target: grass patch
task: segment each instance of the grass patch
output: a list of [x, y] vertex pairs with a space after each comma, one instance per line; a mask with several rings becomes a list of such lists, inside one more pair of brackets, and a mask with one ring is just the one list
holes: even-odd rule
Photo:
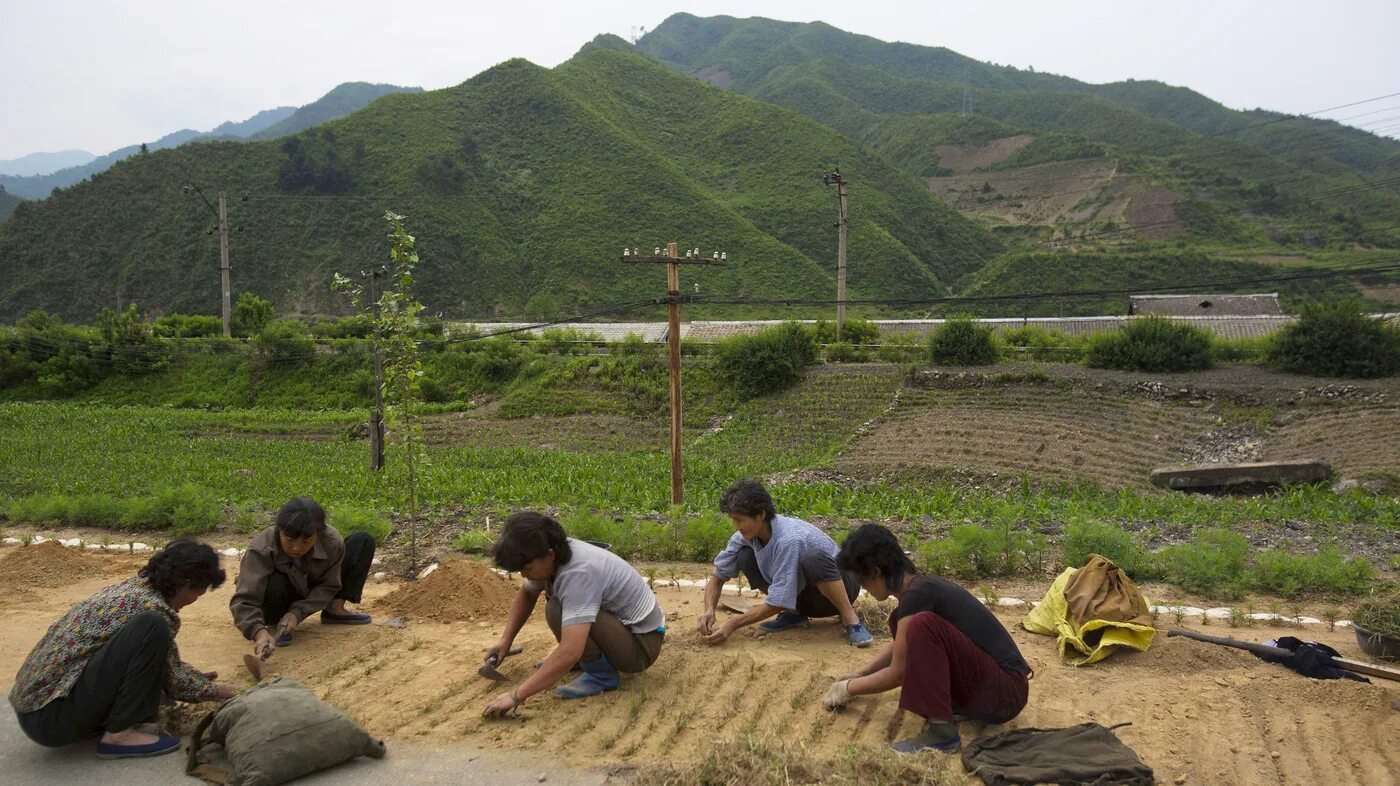
[[393, 529], [392, 524], [388, 517], [376, 510], [343, 504], [329, 506], [327, 513], [328, 523], [333, 526], [344, 538], [361, 531], [371, 535], [377, 544], [383, 544]]
[[5, 507], [5, 516], [13, 522], [125, 530], [151, 530], [167, 532], [177, 536], [201, 534], [214, 530], [223, 520], [222, 505], [213, 492], [190, 483], [166, 489], [150, 496], [120, 498], [102, 494], [62, 495], [34, 495], [15, 500]]
[[651, 786], [793, 786], [799, 784], [827, 784], [833, 786], [893, 786], [897, 784], [918, 784], [922, 786], [942, 786], [965, 782], [957, 756], [902, 756], [882, 746], [874, 748], [850, 745], [833, 758], [819, 758], [795, 745], [785, 745], [749, 737], [739, 741], [718, 741], [708, 748], [700, 762], [690, 766], [661, 765], [641, 771], [635, 783]]

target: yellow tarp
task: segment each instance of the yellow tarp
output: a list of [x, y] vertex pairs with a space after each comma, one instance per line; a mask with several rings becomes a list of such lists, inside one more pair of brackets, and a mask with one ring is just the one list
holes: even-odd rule
[[[1090, 620], [1080, 623], [1070, 619], [1065, 594], [1065, 586], [1078, 569], [1069, 567], [1057, 577], [1038, 606], [1028, 613], [1022, 621], [1023, 628], [1034, 633], [1056, 636], [1061, 659], [1072, 666], [1085, 665], [1094, 663], [1108, 656], [1118, 647], [1127, 647], [1143, 652], [1150, 647], [1155, 634], [1155, 628], [1130, 622], [1118, 622], [1103, 620]], [[1102, 631], [1095, 643], [1089, 643], [1096, 631]]]

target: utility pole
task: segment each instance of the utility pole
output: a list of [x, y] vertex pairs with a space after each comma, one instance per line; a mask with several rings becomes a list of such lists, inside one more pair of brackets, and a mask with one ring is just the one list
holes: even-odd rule
[[379, 321], [380, 313], [379, 296], [377, 290], [377, 280], [382, 272], [377, 268], [369, 272], [370, 282], [370, 299], [374, 306], [373, 345], [374, 377], [375, 381], [374, 406], [370, 421], [371, 470], [382, 470], [385, 464], [385, 455], [383, 413], [383, 372], [380, 327]]
[[642, 255], [640, 249], [623, 249], [623, 263], [663, 263], [667, 265], [667, 295], [663, 302], [668, 303], [668, 337], [669, 359], [671, 480], [671, 499], [673, 506], [683, 503], [682, 436], [682, 398], [680, 342], [680, 304], [683, 299], [680, 291], [679, 268], [680, 264], [723, 265], [727, 260], [727, 253], [713, 252], [710, 258], [703, 257], [698, 249], [687, 249], [683, 258], [676, 242], [667, 243], [664, 256], [657, 247], [651, 255]]
[[226, 197], [224, 192], [220, 192], [217, 208], [210, 202], [197, 185], [190, 183], [183, 187], [184, 193], [194, 193], [200, 198], [215, 217], [220, 238], [220, 261], [222, 300], [222, 323], [224, 338], [231, 338], [231, 294], [228, 227], [226, 209]]
[[220, 262], [222, 293], [222, 312], [223, 332], [225, 338], [231, 338], [231, 294], [228, 227], [226, 216], [226, 197], [224, 192], [220, 192], [218, 206], [218, 221], [220, 237]]
[[832, 170], [823, 174], [823, 184], [828, 185], [836, 184], [838, 199], [838, 249], [836, 341], [840, 341], [846, 313], [846, 277], [847, 231], [848, 220], [847, 207], [848, 184], [836, 167]]

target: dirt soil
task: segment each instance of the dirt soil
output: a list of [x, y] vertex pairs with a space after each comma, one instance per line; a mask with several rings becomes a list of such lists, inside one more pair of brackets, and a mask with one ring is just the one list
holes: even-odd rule
[[1030, 144], [1035, 137], [1029, 133], [991, 140], [983, 145], [940, 145], [935, 147], [939, 165], [957, 174], [963, 174], [979, 168], [993, 165], [1004, 161]]
[[98, 575], [103, 575], [115, 568], [125, 568], [112, 560], [65, 547], [51, 540], [43, 543], [9, 548], [1, 552], [4, 556], [0, 558], [0, 606], [29, 591], [62, 587]]
[[517, 584], [496, 573], [482, 562], [466, 559], [455, 559], [441, 563], [439, 568], [420, 581], [406, 584], [380, 600], [378, 606], [412, 620], [431, 620], [441, 622], [455, 622], [502, 618], [516, 592]]
[[[301, 679], [379, 736], [443, 745], [460, 741], [508, 750], [530, 749], [555, 756], [563, 767], [693, 761], [713, 740], [758, 736], [805, 744], [815, 756], [835, 756], [848, 744], [876, 746], [916, 731], [919, 722], [898, 710], [896, 693], [859, 698], [839, 714], [822, 711], [817, 702], [831, 681], [872, 655], [846, 646], [838, 625], [818, 620], [808, 629], [764, 637], [742, 630], [719, 650], [700, 645], [694, 630], [702, 593], [692, 588], [657, 587], [658, 598], [668, 613], [668, 639], [660, 659], [648, 673], [626, 677], [620, 691], [575, 704], [549, 695], [532, 696], [517, 716], [493, 722], [480, 718], [482, 705], [523, 678], [554, 643], [538, 610], [517, 641], [526, 651], [501, 666], [512, 683], [488, 683], [473, 674], [480, 651], [499, 636], [499, 622], [412, 622], [406, 628], [323, 626], [311, 619], [298, 630], [294, 645], [279, 650], [267, 669]], [[1077, 669], [1059, 664], [1053, 640], [1018, 629], [1019, 611], [1000, 615], [1035, 671], [1029, 706], [1007, 727], [1058, 726], [1094, 720], [1107, 724], [1132, 722], [1118, 733], [1167, 783], [1264, 785], [1287, 784], [1400, 784], [1400, 714], [1391, 705], [1400, 698], [1400, 683], [1315, 682], [1237, 651], [1163, 635], [1146, 654], [1117, 654], [1099, 665]], [[179, 642], [185, 660], [246, 687], [239, 660], [248, 645], [230, 623], [226, 604], [233, 584], [232, 580], [185, 610]], [[77, 601], [114, 579], [99, 573], [0, 612], [0, 674], [11, 675], [50, 623]], [[1296, 628], [1227, 629], [1218, 620], [1206, 631], [1256, 641], [1299, 632]], [[1352, 633], [1309, 627], [1305, 635], [1356, 655]], [[383, 599], [398, 587], [372, 581], [365, 604], [381, 623], [390, 612]], [[964, 738], [1001, 730], [963, 725]], [[131, 568], [123, 558], [103, 557], [117, 567]], [[412, 591], [432, 594], [426, 580]]]

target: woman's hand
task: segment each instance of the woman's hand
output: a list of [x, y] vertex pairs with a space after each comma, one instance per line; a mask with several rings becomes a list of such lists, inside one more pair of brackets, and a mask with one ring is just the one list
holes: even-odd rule
[[716, 612], [712, 609], [701, 614], [697, 621], [697, 629], [702, 635], [707, 636], [713, 633], [716, 616]]
[[503, 717], [518, 708], [522, 702], [516, 698], [516, 693], [512, 691], [500, 695], [487, 705], [481, 714], [485, 717]]
[[217, 684], [215, 687], [217, 700], [224, 701], [232, 698], [236, 695], [237, 691], [233, 686], [225, 684]]
[[840, 680], [831, 685], [822, 700], [823, 706], [830, 710], [834, 710], [842, 707], [850, 701], [852, 697], [849, 691], [849, 680]]

